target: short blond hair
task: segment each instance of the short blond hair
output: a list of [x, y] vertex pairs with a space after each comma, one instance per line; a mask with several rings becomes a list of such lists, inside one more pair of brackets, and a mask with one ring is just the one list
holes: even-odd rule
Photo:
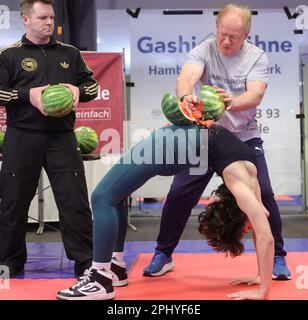
[[52, 5], [52, 0], [21, 0], [20, 3], [20, 14], [23, 15], [30, 15], [31, 10], [33, 7], [34, 3], [38, 2], [49, 5]]
[[250, 8], [246, 6], [237, 5], [237, 4], [230, 3], [222, 8], [218, 13], [217, 17], [216, 18], [216, 26], [226, 14], [232, 11], [238, 11], [241, 13], [243, 20], [245, 32], [249, 33], [251, 27], [251, 23], [252, 17]]

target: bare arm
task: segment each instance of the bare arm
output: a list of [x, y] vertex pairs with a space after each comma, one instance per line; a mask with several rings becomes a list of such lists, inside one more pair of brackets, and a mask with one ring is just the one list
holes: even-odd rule
[[202, 75], [203, 71], [203, 67], [197, 64], [184, 64], [181, 71], [176, 83], [176, 92], [177, 96], [179, 99], [183, 96], [185, 95], [185, 101], [189, 103], [193, 104], [198, 102], [198, 97], [194, 95], [192, 95], [194, 87], [200, 79]]
[[[238, 96], [232, 96], [225, 90], [220, 88], [216, 88], [222, 97], [227, 106], [226, 111], [240, 111], [247, 110], [252, 108], [256, 108], [261, 102], [265, 92], [267, 85], [264, 81], [256, 80], [254, 81], [249, 81], [247, 84], [247, 90], [242, 94]], [[202, 66], [197, 64], [188, 63], [183, 65], [182, 70], [177, 80], [176, 85], [176, 94], [179, 99], [185, 95], [185, 101], [191, 104], [198, 103], [198, 97], [192, 94], [195, 86], [200, 79], [204, 70]]]
[[247, 82], [247, 91], [240, 95], [236, 96], [230, 96], [230, 94], [223, 89], [219, 88], [216, 88], [222, 97], [227, 106], [226, 111], [241, 111], [250, 109], [255, 108], [261, 103], [263, 97], [267, 86], [265, 82], [257, 80], [253, 81]]
[[[253, 230], [253, 240], [255, 248], [257, 248], [257, 241], [255, 232]], [[260, 269], [259, 264], [260, 266], [259, 262], [258, 255], [257, 257], [258, 269], [257, 278], [259, 278], [258, 280], [260, 281], [260, 272], [259, 267]]]
[[[257, 274], [253, 276], [249, 276], [237, 278], [230, 281], [231, 284], [236, 285], [242, 284], [253, 285], [258, 285], [260, 284], [259, 265], [258, 257], [257, 255], [257, 259], [258, 269]], [[254, 246], [256, 249], [256, 237], [254, 231], [253, 232], [253, 238]]]
[[263, 205], [258, 200], [254, 193], [245, 181], [232, 174], [224, 174], [224, 178], [226, 185], [234, 196], [240, 209], [245, 213], [246, 213], [254, 231], [256, 236], [256, 249], [258, 261], [260, 278], [260, 289], [235, 293], [227, 296], [237, 299], [266, 299], [268, 295], [271, 283], [273, 263], [274, 251], [274, 242], [273, 238]]

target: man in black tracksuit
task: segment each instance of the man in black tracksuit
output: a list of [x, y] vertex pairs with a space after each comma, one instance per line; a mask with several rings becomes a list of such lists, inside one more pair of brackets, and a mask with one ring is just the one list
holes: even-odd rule
[[3, 148], [3, 160], [0, 179], [0, 265], [9, 266], [11, 278], [22, 272], [27, 258], [26, 245], [25, 241], [28, 210], [37, 188], [42, 166], [47, 172], [59, 212], [60, 226], [64, 245], [68, 259], [75, 260], [75, 274], [80, 275], [92, 264], [92, 216], [89, 204], [84, 169], [81, 154], [78, 148], [74, 132], [75, 111], [61, 118], [51, 118], [44, 113], [41, 102], [41, 95], [47, 85], [63, 83], [73, 92], [75, 108], [79, 100], [85, 102], [96, 98], [98, 86], [80, 54], [79, 50], [72, 46], [55, 41], [51, 36], [54, 29], [54, 12], [50, 0], [39, 1], [21, 0], [21, 13], [26, 32], [22, 39], [10, 47], [0, 50], [0, 105], [6, 106], [7, 118], [7, 128]]

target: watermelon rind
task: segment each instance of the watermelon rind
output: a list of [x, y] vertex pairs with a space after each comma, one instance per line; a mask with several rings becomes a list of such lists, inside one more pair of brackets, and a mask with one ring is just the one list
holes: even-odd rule
[[76, 137], [78, 145], [82, 154], [89, 154], [94, 151], [97, 147], [99, 141], [98, 136], [96, 132], [93, 128], [86, 126], [80, 126], [74, 130]]
[[165, 116], [171, 123], [179, 125], [188, 125], [192, 123], [192, 120], [185, 116], [181, 110], [179, 106], [178, 100], [176, 96], [175, 96], [170, 93], [166, 93], [163, 97], [161, 104], [162, 110]]
[[204, 120], [212, 120], [216, 121], [220, 119], [220, 118], [223, 114], [225, 110], [225, 105], [221, 97], [214, 87], [208, 85], [204, 85], [201, 87], [200, 94], [203, 105], [203, 116]]
[[41, 99], [44, 110], [46, 114], [52, 117], [63, 117], [68, 114], [73, 110], [73, 94], [70, 89], [63, 85], [51, 85], [43, 91]]
[[4, 140], [5, 134], [5, 132], [1, 131], [0, 132], [0, 153], [2, 153], [2, 148]]
[[172, 123], [178, 125], [188, 125], [194, 123], [198, 124], [203, 125], [205, 121], [211, 120], [216, 121], [220, 119], [225, 110], [225, 104], [222, 98], [219, 94], [214, 87], [207, 85], [202, 85], [200, 93], [201, 99], [200, 103], [195, 104], [194, 108], [189, 108], [185, 101], [183, 102], [178, 101], [177, 97], [169, 93], [164, 94], [161, 105], [163, 113], [168, 120]]

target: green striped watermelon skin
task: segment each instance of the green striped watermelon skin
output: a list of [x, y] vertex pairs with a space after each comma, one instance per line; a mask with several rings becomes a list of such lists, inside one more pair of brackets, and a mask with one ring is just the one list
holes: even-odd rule
[[203, 105], [203, 114], [204, 120], [212, 120], [216, 121], [221, 117], [225, 110], [225, 105], [221, 97], [213, 87], [208, 85], [203, 85], [201, 88], [200, 94]]
[[6, 132], [0, 131], [0, 153], [2, 153], [2, 146], [4, 141], [5, 133]]
[[97, 148], [99, 140], [96, 131], [90, 127], [86, 126], [82, 126], [77, 128], [74, 130], [76, 136], [77, 142], [82, 154], [89, 154]]
[[177, 97], [169, 93], [166, 93], [163, 97], [161, 104], [162, 110], [166, 118], [172, 123], [178, 125], [188, 125], [192, 123], [191, 121], [184, 116], [179, 107]]
[[41, 99], [43, 107], [47, 115], [54, 117], [62, 117], [70, 113], [73, 109], [73, 94], [70, 89], [62, 85], [52, 85], [47, 88], [44, 91]]

